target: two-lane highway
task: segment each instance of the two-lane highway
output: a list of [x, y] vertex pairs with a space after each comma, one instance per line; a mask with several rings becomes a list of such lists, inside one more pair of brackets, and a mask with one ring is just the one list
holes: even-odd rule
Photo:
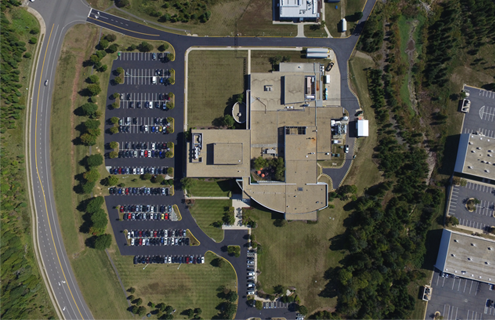
[[46, 28], [34, 77], [32, 101], [30, 107], [28, 129], [28, 145], [30, 173], [31, 195], [34, 202], [36, 235], [40, 259], [47, 283], [59, 315], [66, 319], [93, 319], [92, 314], [85, 302], [73, 273], [64, 245], [57, 214], [53, 193], [50, 156], [50, 125], [52, 90], [58, 58], [63, 39], [68, 29], [73, 25], [79, 23], [84, 23], [90, 9], [86, 4], [79, 0], [72, 1], [48, 0], [28, 4], [43, 17]]

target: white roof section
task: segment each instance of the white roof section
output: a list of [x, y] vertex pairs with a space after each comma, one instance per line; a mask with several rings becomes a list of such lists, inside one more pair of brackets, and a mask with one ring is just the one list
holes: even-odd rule
[[460, 137], [455, 167], [454, 172], [462, 173], [478, 177], [490, 179], [495, 179], [495, 139], [479, 134], [461, 134]]
[[435, 267], [441, 271], [461, 277], [488, 283], [495, 283], [495, 241], [482, 238], [444, 229], [442, 235], [440, 246]]
[[367, 120], [358, 120], [357, 123], [357, 131], [358, 137], [368, 137], [369, 135], [369, 121]]
[[308, 18], [315, 19], [319, 17], [318, 8], [318, 0], [280, 0], [279, 4], [280, 14], [280, 18]]

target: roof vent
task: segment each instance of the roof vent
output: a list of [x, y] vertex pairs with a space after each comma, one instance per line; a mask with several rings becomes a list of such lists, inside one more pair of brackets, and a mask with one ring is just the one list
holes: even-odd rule
[[469, 145], [472, 145], [474, 143], [471, 141], [469, 141]]
[[487, 265], [489, 265], [489, 262], [487, 261], [484, 263]]
[[485, 169], [485, 172], [489, 173], [490, 171], [487, 169]]
[[472, 166], [468, 166], [468, 169], [472, 169], [473, 167]]
[[492, 250], [492, 248], [490, 247], [488, 247], [488, 250]]
[[477, 147], [478, 150], [482, 150], [482, 148], [481, 147]]
[[468, 259], [467, 257], [468, 261], [472, 261], [472, 260], [469, 256]]
[[455, 254], [451, 254], [452, 257], [455, 257]]
[[456, 239], [454, 239], [454, 242], [458, 242], [458, 240]]
[[476, 246], [476, 244], [475, 243], [471, 243], [472, 246]]

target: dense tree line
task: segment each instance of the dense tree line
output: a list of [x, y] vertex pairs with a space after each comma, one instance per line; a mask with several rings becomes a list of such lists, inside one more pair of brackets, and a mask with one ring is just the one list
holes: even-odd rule
[[8, 9], [14, 7], [18, 6], [22, 3], [14, 0], [1, 2], [0, 25], [1, 50], [0, 65], [0, 78], [2, 84], [0, 88], [0, 98], [1, 104], [0, 111], [0, 133], [5, 133], [7, 129], [15, 129], [17, 120], [21, 117], [22, 112], [25, 108], [25, 96], [26, 90], [18, 90], [23, 86], [20, 82], [20, 75], [19, 64], [25, 59], [30, 59], [33, 53], [25, 51], [32, 50], [37, 42], [37, 34], [39, 34], [39, 28], [30, 29], [29, 32], [32, 36], [27, 47], [27, 44], [21, 40], [20, 36], [11, 23], [5, 14]]
[[81, 228], [84, 231], [90, 233], [93, 237], [88, 242], [92, 247], [98, 250], [103, 250], [110, 247], [112, 239], [111, 235], [105, 233], [108, 223], [108, 218], [106, 213], [102, 206], [104, 203], [104, 198], [100, 196], [88, 199], [81, 202], [78, 209], [81, 211], [85, 212], [83, 218], [85, 222]]
[[50, 306], [50, 302], [46, 300], [46, 291], [34, 260], [31, 236], [31, 223], [28, 208], [25, 185], [25, 155], [15, 153], [22, 145], [19, 140], [23, 132], [22, 128], [17, 127], [17, 120], [24, 116], [24, 102], [26, 90], [18, 90], [22, 87], [20, 75], [21, 64], [29, 64], [25, 59], [31, 58], [31, 53], [26, 51], [34, 47], [23, 42], [21, 36], [33, 38], [29, 42], [34, 45], [37, 41], [38, 28], [28, 29], [19, 33], [6, 15], [14, 16], [16, 12], [24, 9], [16, 8], [22, 4], [18, 1], [9, 0], [0, 2], [1, 14], [0, 21], [1, 49], [0, 66], [1, 88], [0, 129], [2, 142], [0, 149], [0, 191], [2, 196], [0, 200], [1, 229], [0, 233], [1, 293], [1, 302], [0, 319], [27, 319], [37, 317], [48, 319], [53, 319], [55, 315]]
[[[431, 225], [431, 219], [442, 199], [442, 192], [438, 189], [427, 187], [426, 180], [428, 169], [425, 150], [417, 146], [417, 140], [410, 134], [409, 139], [399, 144], [392, 126], [384, 114], [390, 111], [385, 102], [381, 70], [368, 70], [369, 87], [379, 126], [379, 141], [375, 155], [379, 160], [379, 167], [388, 180], [366, 190], [365, 194], [353, 202], [354, 211], [351, 217], [352, 225], [347, 229], [344, 239], [345, 247], [350, 253], [340, 269], [336, 273], [338, 292], [338, 301], [337, 312], [347, 317], [358, 318], [406, 318], [414, 308], [415, 298], [408, 294], [407, 287], [412, 280], [424, 277], [423, 273], [417, 270], [422, 265], [426, 249], [425, 244], [427, 232]], [[321, 318], [325, 314], [315, 313], [311, 318]], [[415, 210], [419, 210], [419, 215], [411, 215]], [[404, 128], [401, 132], [407, 136], [408, 131]], [[383, 202], [386, 195], [391, 199]]]
[[365, 26], [362, 33], [358, 43], [358, 49], [369, 53], [378, 51], [381, 47], [383, 40], [383, 16], [379, 10], [373, 12], [365, 23]]

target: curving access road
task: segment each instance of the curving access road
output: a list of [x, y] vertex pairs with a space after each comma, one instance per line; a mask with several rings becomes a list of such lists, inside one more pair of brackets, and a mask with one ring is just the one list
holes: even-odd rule
[[[31, 192], [35, 216], [35, 243], [49, 291], [60, 317], [67, 319], [92, 319], [93, 317], [80, 291], [65, 250], [54, 200], [50, 159], [50, 123], [52, 92], [50, 84], [54, 82], [56, 67], [63, 39], [69, 28], [75, 24], [88, 22], [126, 35], [145, 40], [165, 40], [171, 43], [176, 51], [176, 59], [172, 66], [176, 71], [176, 84], [185, 83], [184, 54], [191, 46], [245, 46], [294, 47], [319, 46], [330, 47], [335, 51], [341, 74], [341, 104], [351, 113], [360, 107], [358, 102], [348, 85], [348, 71], [347, 62], [353, 51], [365, 22], [371, 12], [376, 0], [368, 0], [363, 11], [363, 19], [358, 25], [353, 35], [344, 39], [330, 38], [292, 38], [194, 37], [172, 34], [91, 9], [83, 0], [64, 1], [60, 0], [40, 0], [28, 3], [30, 7], [38, 12], [46, 27], [36, 68], [32, 92], [32, 101], [28, 115], [28, 151]], [[246, 274], [246, 231], [226, 231], [224, 241], [219, 244], [214, 242], [199, 229], [183, 203], [180, 208], [183, 213], [182, 224], [193, 231], [203, 244], [199, 247], [190, 250], [206, 251], [210, 250], [228, 259], [240, 275]], [[289, 311], [277, 309], [259, 311], [246, 305], [246, 296], [241, 294], [245, 289], [245, 276], [237, 280], [240, 296], [237, 319], [244, 319], [251, 316], [265, 317], [282, 316], [292, 317]], [[350, 166], [351, 159], [347, 159], [343, 168], [325, 170], [334, 180], [334, 187], [339, 185]], [[239, 244], [243, 249], [241, 258], [234, 259], [227, 256], [222, 247], [227, 244]], [[181, 178], [182, 169], [181, 161], [176, 162], [176, 181]], [[119, 245], [122, 254], [135, 254], [131, 248]], [[176, 117], [176, 130], [183, 127], [184, 117]], [[182, 106], [185, 96], [176, 94], [176, 106]], [[174, 200], [178, 205], [182, 203], [183, 195], [178, 191]], [[349, 137], [349, 145], [353, 151], [354, 138]], [[174, 135], [176, 142], [180, 135]], [[113, 225], [116, 221], [110, 217]], [[48, 79], [48, 86], [43, 85]]]

